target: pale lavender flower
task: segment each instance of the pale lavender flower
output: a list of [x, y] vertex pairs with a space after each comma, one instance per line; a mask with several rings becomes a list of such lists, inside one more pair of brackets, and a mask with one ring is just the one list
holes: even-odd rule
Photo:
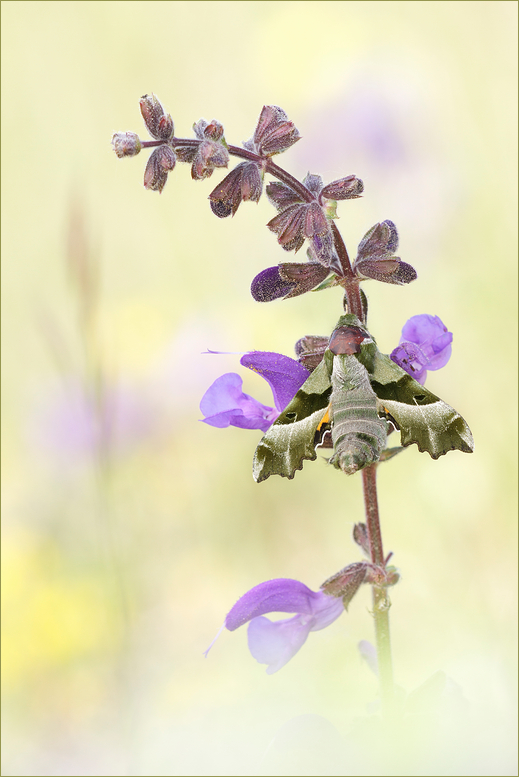
[[[315, 592], [297, 580], [281, 578], [264, 582], [256, 586], [241, 597], [227, 614], [224, 625], [229, 631], [233, 631], [248, 622], [248, 646], [253, 657], [260, 663], [267, 664], [267, 674], [273, 674], [283, 667], [299, 650], [305, 642], [310, 632], [320, 630], [330, 625], [345, 611], [342, 599], [328, 595], [321, 591]], [[283, 612], [294, 613], [294, 617], [273, 622], [265, 617], [265, 613]]]
[[290, 401], [309, 376], [308, 370], [296, 361], [286, 356], [271, 352], [252, 351], [243, 355], [239, 363], [261, 375], [269, 384], [272, 389], [275, 407], [266, 406], [242, 391], [242, 379], [237, 373], [227, 373], [217, 379], [208, 389], [201, 400], [200, 408], [205, 417], [203, 421], [208, 424], [220, 428], [235, 426], [239, 428], [267, 430]]
[[61, 390], [40, 399], [33, 424], [37, 444], [56, 454], [66, 463], [75, 463], [104, 451], [119, 455], [132, 450], [157, 430], [158, 420], [149, 402], [138, 387], [118, 384], [106, 386], [97, 398], [90, 393], [77, 380], [70, 380]]
[[423, 385], [427, 375], [427, 370], [437, 370], [446, 365], [451, 355], [451, 345], [453, 337], [439, 317], [426, 314], [420, 314], [410, 318], [403, 327], [399, 345], [391, 353], [390, 358], [407, 372], [416, 380]]

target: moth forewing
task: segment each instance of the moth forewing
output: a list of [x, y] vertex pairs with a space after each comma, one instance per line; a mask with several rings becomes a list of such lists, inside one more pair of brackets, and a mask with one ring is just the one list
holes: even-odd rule
[[335, 452], [328, 462], [348, 474], [353, 474], [368, 465], [378, 462], [385, 446], [387, 437], [387, 421], [378, 414], [379, 404], [370, 382], [366, 368], [359, 362], [355, 355], [336, 354], [333, 359], [331, 404], [332, 426], [332, 439]]
[[256, 482], [260, 482], [275, 474], [292, 479], [296, 471], [302, 469], [304, 460], [316, 460], [315, 443], [316, 435], [328, 408], [331, 389], [329, 360], [323, 359], [314, 370], [289, 404], [265, 434], [256, 449], [253, 462], [253, 476]]
[[465, 421], [454, 409], [415, 380], [386, 355], [380, 353], [377, 348], [369, 374], [372, 387], [379, 401], [379, 411], [389, 416], [401, 432], [401, 444], [405, 447], [415, 442], [421, 452], [427, 451], [434, 460], [451, 450], [459, 450], [463, 452], [472, 452], [474, 444], [471, 432]]

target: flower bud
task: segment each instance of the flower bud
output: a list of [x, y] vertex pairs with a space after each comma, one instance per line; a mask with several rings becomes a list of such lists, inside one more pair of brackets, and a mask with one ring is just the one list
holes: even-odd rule
[[191, 164], [194, 160], [198, 152], [198, 146], [178, 146], [178, 144], [175, 148], [175, 152], [177, 159], [181, 162], [189, 163]]
[[112, 144], [117, 157], [122, 158], [127, 156], [130, 157], [137, 155], [141, 151], [142, 145], [138, 135], [132, 132], [127, 132], [125, 133], [115, 133], [112, 138]]
[[212, 140], [206, 139], [200, 145], [196, 154], [193, 159], [191, 174], [194, 180], [200, 180], [211, 176], [215, 168], [220, 167], [226, 167], [229, 160], [229, 154], [226, 148], [220, 143]]
[[224, 130], [223, 125], [214, 119], [209, 124], [205, 119], [201, 119], [193, 125], [193, 129], [197, 138], [201, 140], [208, 139], [215, 141], [218, 141], [223, 138]]
[[168, 140], [172, 137], [174, 130], [173, 120], [170, 115], [166, 115], [162, 106], [157, 97], [153, 94], [143, 96], [140, 101], [140, 106], [142, 115], [147, 128], [151, 136], [158, 140]]
[[272, 155], [284, 151], [300, 139], [300, 135], [293, 122], [288, 121], [286, 113], [280, 108], [276, 106], [264, 106], [260, 115], [253, 137], [248, 141], [243, 144], [245, 148], [258, 154], [263, 157]]
[[169, 172], [174, 169], [176, 162], [176, 157], [175, 153], [172, 148], [168, 145], [163, 145], [157, 148], [157, 154], [158, 160], [163, 169]]
[[169, 140], [173, 136], [174, 130], [174, 126], [172, 118], [170, 114], [166, 114], [160, 118], [158, 127], [159, 139], [165, 140]]
[[390, 219], [373, 226], [365, 235], [359, 245], [357, 256], [353, 269], [359, 278], [369, 278], [396, 285], [404, 285], [416, 279], [417, 274], [412, 266], [404, 262], [398, 257], [392, 255], [398, 246], [398, 233], [395, 225]]
[[365, 581], [369, 567], [368, 562], [354, 562], [325, 581], [319, 588], [327, 594], [336, 597], [341, 597], [346, 609], [363, 582]]
[[237, 165], [210, 194], [211, 208], [214, 214], [220, 218], [224, 218], [235, 214], [242, 200], [259, 201], [262, 190], [262, 181], [260, 172], [257, 164], [253, 162], [244, 162]]
[[287, 185], [277, 181], [267, 183], [266, 189], [266, 193], [270, 203], [280, 212], [292, 205], [302, 203], [301, 197]]
[[304, 243], [303, 224], [305, 217], [305, 206], [302, 204], [294, 204], [285, 209], [267, 223], [267, 227], [272, 231], [278, 235], [278, 243], [287, 251], [293, 250], [298, 251]]
[[257, 275], [254, 279], [251, 286], [251, 294], [256, 301], [265, 302], [280, 298], [288, 299], [306, 293], [316, 287], [328, 274], [328, 270], [317, 263], [283, 263], [276, 267], [268, 268]]
[[359, 198], [364, 190], [364, 185], [362, 180], [353, 175], [331, 182], [324, 187], [321, 192], [323, 197], [336, 200]]
[[325, 336], [308, 335], [299, 339], [295, 345], [295, 352], [298, 361], [309, 370], [312, 371], [319, 365], [323, 358], [328, 345], [329, 338]]
[[153, 191], [157, 191], [161, 192], [165, 185], [168, 173], [163, 163], [164, 159], [162, 151], [164, 147], [160, 146], [154, 150], [149, 159], [145, 169], [144, 180], [144, 184], [145, 188]]
[[294, 288], [295, 284], [288, 282], [282, 278], [278, 266], [267, 268], [256, 275], [251, 284], [251, 294], [255, 301], [262, 302], [269, 302], [281, 298], [285, 298]]
[[305, 187], [317, 198], [321, 192], [323, 185], [322, 177], [317, 174], [312, 174], [309, 172], [305, 177], [302, 182]]
[[366, 524], [362, 523], [358, 523], [354, 525], [353, 534], [353, 538], [356, 544], [361, 547], [363, 551], [368, 558], [371, 558], [369, 539]]

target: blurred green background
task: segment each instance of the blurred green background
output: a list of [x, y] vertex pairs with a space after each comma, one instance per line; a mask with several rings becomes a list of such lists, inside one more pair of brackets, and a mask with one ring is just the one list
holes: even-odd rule
[[[389, 218], [399, 227], [401, 257], [417, 268], [418, 280], [407, 288], [369, 283], [370, 328], [384, 353], [394, 349], [406, 318], [418, 313], [438, 314], [454, 335], [453, 356], [446, 369], [429, 374], [427, 385], [465, 416], [475, 436], [475, 454], [452, 453], [436, 462], [412, 448], [380, 469], [379, 494], [385, 546], [403, 576], [392, 594], [391, 624], [396, 682], [408, 692], [442, 669], [467, 700], [469, 738], [452, 748], [424, 747], [423, 766], [409, 765], [409, 774], [514, 774], [516, 725], [516, 429], [517, 3], [511, 2], [2, 2], [3, 384], [3, 775], [111, 774], [379, 774], [369, 761], [378, 745], [356, 746], [355, 726], [377, 698], [376, 680], [359, 658], [357, 642], [373, 639], [367, 587], [333, 627], [311, 635], [301, 652], [277, 674], [269, 677], [248, 653], [245, 628], [221, 635], [206, 659], [202, 655], [237, 597], [256, 584], [273, 577], [293, 577], [313, 588], [358, 556], [350, 530], [363, 516], [360, 478], [342, 479], [319, 459], [289, 481], [252, 482], [251, 459], [260, 433], [200, 425], [199, 400], [210, 383], [224, 371], [242, 372], [245, 390], [270, 405], [267, 384], [238, 366], [238, 356], [207, 356], [202, 351], [274, 350], [292, 355], [293, 343], [305, 333], [329, 334], [342, 309], [339, 289], [268, 305], [256, 304], [249, 295], [250, 280], [262, 269], [287, 258], [264, 225], [275, 214], [266, 199], [242, 205], [234, 219], [216, 220], [206, 199], [223, 174], [192, 183], [188, 166], [178, 164], [161, 195], [143, 190], [142, 180], [147, 155], [118, 161], [109, 144], [114, 131], [133, 130], [146, 137], [138, 106], [140, 95], [154, 92], [174, 118], [176, 136], [191, 136], [191, 124], [202, 117], [222, 121], [228, 142], [238, 144], [250, 137], [263, 104], [281, 105], [303, 138], [278, 161], [293, 174], [319, 173], [327, 181], [353, 173], [365, 180], [364, 198], [339, 205], [340, 227], [351, 254], [373, 223]], [[295, 726], [297, 750], [303, 737], [314, 743], [318, 766], [283, 749], [285, 725]]]

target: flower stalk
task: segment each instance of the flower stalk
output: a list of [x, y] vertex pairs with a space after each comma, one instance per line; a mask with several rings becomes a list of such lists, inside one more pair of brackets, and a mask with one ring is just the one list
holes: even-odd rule
[[[452, 334], [437, 316], [422, 314], [414, 316], [404, 325], [400, 342], [391, 355], [381, 354], [367, 327], [367, 299], [359, 284], [368, 280], [403, 286], [417, 279], [416, 270], [395, 254], [399, 240], [396, 226], [389, 218], [372, 226], [362, 237], [352, 262], [335, 221], [338, 201], [360, 198], [365, 184], [352, 173], [325, 184], [320, 176], [309, 172], [301, 182], [272, 160], [300, 140], [299, 130], [279, 106], [264, 105], [252, 135], [241, 147], [227, 144], [222, 123], [201, 119], [192, 126], [196, 138], [175, 138], [173, 120], [153, 93], [140, 98], [141, 115], [153, 140], [143, 141], [133, 132], [117, 133], [111, 138], [117, 158], [136, 156], [143, 149], [153, 149], [145, 168], [144, 187], [161, 193], [177, 162], [190, 163], [192, 180], [208, 179], [217, 168], [227, 168], [231, 155], [243, 160], [225, 175], [208, 196], [210, 208], [219, 219], [234, 217], [242, 201], [258, 202], [264, 190], [277, 213], [266, 225], [284, 251], [297, 253], [306, 243], [306, 261], [280, 262], [259, 272], [251, 282], [251, 296], [259, 303], [290, 298], [339, 286], [344, 290], [344, 311], [331, 336], [305, 335], [295, 344], [296, 359], [264, 350], [244, 353], [239, 363], [267, 380], [273, 395], [273, 406], [264, 405], [242, 391], [242, 378], [234, 372], [220, 376], [205, 393], [200, 405], [206, 424], [217, 428], [234, 427], [264, 432], [253, 458], [252, 474], [257, 484], [274, 474], [291, 480], [305, 461], [315, 461], [318, 447], [334, 449], [327, 463], [349, 475], [362, 471], [366, 523], [356, 523], [352, 537], [366, 556], [328, 577], [317, 592], [296, 580], [279, 578], [258, 584], [241, 597], [227, 615], [224, 625], [231, 632], [248, 622], [249, 652], [273, 674], [286, 665], [304, 644], [309, 634], [330, 626], [349, 606], [362, 584], [371, 584], [377, 660], [382, 715], [387, 723], [394, 719], [395, 697], [390, 638], [388, 588], [399, 581], [399, 573], [384, 554], [377, 496], [376, 473], [379, 462], [386, 462], [412, 443], [435, 459], [451, 450], [472, 452], [474, 439], [463, 417], [424, 387], [427, 371], [441, 369], [451, 357]], [[387, 448], [387, 436], [396, 429], [401, 433], [400, 447]], [[273, 612], [289, 613], [293, 617], [273, 622], [264, 616]], [[277, 180], [264, 184], [266, 173]]]
[[[394, 685], [390, 638], [389, 615], [390, 602], [388, 596], [386, 587], [373, 583], [372, 588], [373, 614], [375, 629], [376, 645], [381, 701], [383, 714], [386, 718], [394, 711]], [[386, 562], [384, 555], [378, 505], [376, 479], [377, 463], [362, 469], [363, 492], [364, 496], [366, 520], [369, 548], [372, 562], [379, 567], [385, 567]]]

